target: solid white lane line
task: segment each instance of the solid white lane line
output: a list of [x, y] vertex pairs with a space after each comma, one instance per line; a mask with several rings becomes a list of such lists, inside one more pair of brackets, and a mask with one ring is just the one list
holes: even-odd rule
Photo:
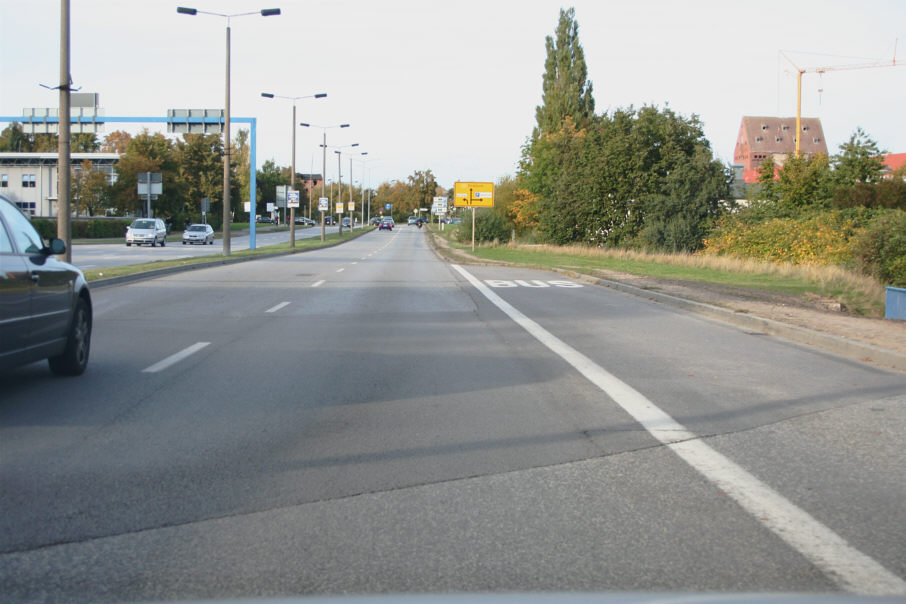
[[272, 313], [277, 311], [289, 305], [291, 303], [288, 301], [284, 301], [267, 310], [266, 312], [268, 313]]
[[324, 283], [325, 283], [325, 280], [319, 280], [312, 285], [312, 287], [318, 287]]
[[552, 334], [505, 301], [487, 286], [458, 265], [451, 265], [491, 302], [529, 333], [602, 390], [654, 436], [710, 481], [730, 496], [744, 509], [788, 544], [802, 554], [842, 589], [852, 592], [874, 595], [906, 595], [906, 581], [889, 571], [876, 561], [848, 544], [844, 539], [744, 469], [712, 448], [640, 393]]
[[157, 363], [146, 368], [141, 372], [150, 373], [154, 373], [159, 372], [181, 361], [209, 345], [211, 342], [198, 342], [177, 353], [174, 354], [162, 360]]
[[339, 273], [344, 271], [346, 269], [344, 268], [340, 268], [335, 272]]

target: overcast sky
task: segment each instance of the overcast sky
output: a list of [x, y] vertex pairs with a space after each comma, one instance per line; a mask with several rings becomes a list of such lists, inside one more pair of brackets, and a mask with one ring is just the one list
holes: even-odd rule
[[[107, 116], [164, 116], [169, 108], [223, 108], [226, 19], [204, 15], [177, 15], [177, 4], [226, 14], [280, 7], [280, 17], [245, 16], [232, 19], [232, 115], [258, 118], [257, 160], [290, 165], [292, 101], [260, 98], [263, 91], [294, 97], [326, 91], [328, 98], [297, 100], [297, 121], [323, 125], [350, 123], [351, 128], [327, 130], [328, 145], [358, 144], [368, 162], [353, 164], [353, 179], [372, 185], [430, 168], [444, 187], [458, 180], [490, 181], [515, 172], [522, 145], [534, 126], [534, 109], [540, 102], [546, 36], [554, 33], [560, 8], [574, 6], [598, 113], [630, 105], [665, 104], [683, 115], [698, 114], [717, 157], [729, 163], [743, 115], [795, 116], [795, 75], [778, 51], [785, 50], [803, 68], [859, 64], [891, 59], [899, 37], [898, 67], [809, 73], [803, 77], [803, 116], [821, 117], [831, 154], [859, 125], [887, 151], [906, 152], [906, 2], [901, 0], [801, 1], [580, 1], [565, 3], [546, 0], [206, 0], [71, 0], [71, 70], [75, 86], [100, 94], [100, 104]], [[60, 0], [0, 0], [0, 116], [19, 116], [23, 108], [57, 106], [58, 96], [38, 84], [58, 84]], [[321, 130], [297, 127], [296, 171], [321, 173]], [[332, 152], [327, 163], [327, 178], [336, 179], [338, 160]], [[349, 162], [343, 154], [343, 179], [348, 179]]]

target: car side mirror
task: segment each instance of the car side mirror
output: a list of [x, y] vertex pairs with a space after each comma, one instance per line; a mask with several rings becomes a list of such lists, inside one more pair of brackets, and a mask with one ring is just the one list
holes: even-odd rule
[[44, 250], [47, 255], [60, 255], [66, 253], [66, 246], [65, 242], [61, 239], [57, 238], [50, 238], [48, 241], [48, 246]]

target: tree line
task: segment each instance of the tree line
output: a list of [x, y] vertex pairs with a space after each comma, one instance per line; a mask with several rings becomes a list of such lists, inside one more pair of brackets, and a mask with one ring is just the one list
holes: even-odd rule
[[[707, 236], [723, 216], [740, 212], [732, 193], [733, 168], [715, 158], [698, 115], [683, 116], [666, 107], [646, 105], [597, 113], [573, 8], [561, 9], [555, 35], [545, 37], [546, 57], [542, 82], [542, 104], [536, 107], [536, 124], [524, 145], [516, 177], [504, 177], [496, 184], [496, 208], [479, 215], [478, 238], [507, 240], [512, 235], [547, 243], [639, 248], [689, 252], [701, 249]], [[782, 169], [775, 170], [769, 157], [762, 169], [762, 178], [746, 194], [756, 205], [776, 216], [809, 210], [863, 206], [906, 209], [906, 182], [901, 178], [881, 180], [883, 151], [859, 129], [835, 156], [788, 157]]]

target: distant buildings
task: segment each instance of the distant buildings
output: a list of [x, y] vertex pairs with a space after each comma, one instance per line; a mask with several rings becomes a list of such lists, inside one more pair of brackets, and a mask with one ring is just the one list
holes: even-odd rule
[[[33, 216], [56, 217], [58, 210], [57, 206], [58, 182], [57, 174], [58, 160], [58, 153], [25, 153], [3, 152], [0, 156], [0, 193], [11, 200], [28, 215]], [[72, 168], [77, 171], [81, 169], [81, 163], [86, 160], [91, 161], [93, 169], [105, 172], [109, 184], [113, 184], [116, 180], [115, 164], [119, 161], [119, 153], [71, 153]]]
[[[758, 169], [767, 157], [773, 157], [775, 170], [782, 167], [787, 157], [795, 152], [795, 139], [796, 117], [777, 117], [743, 116], [734, 153], [734, 163], [737, 168], [737, 173], [741, 172], [742, 181], [746, 184], [758, 182]], [[819, 118], [801, 118], [800, 153], [807, 156], [818, 154], [828, 154], [827, 146]]]

